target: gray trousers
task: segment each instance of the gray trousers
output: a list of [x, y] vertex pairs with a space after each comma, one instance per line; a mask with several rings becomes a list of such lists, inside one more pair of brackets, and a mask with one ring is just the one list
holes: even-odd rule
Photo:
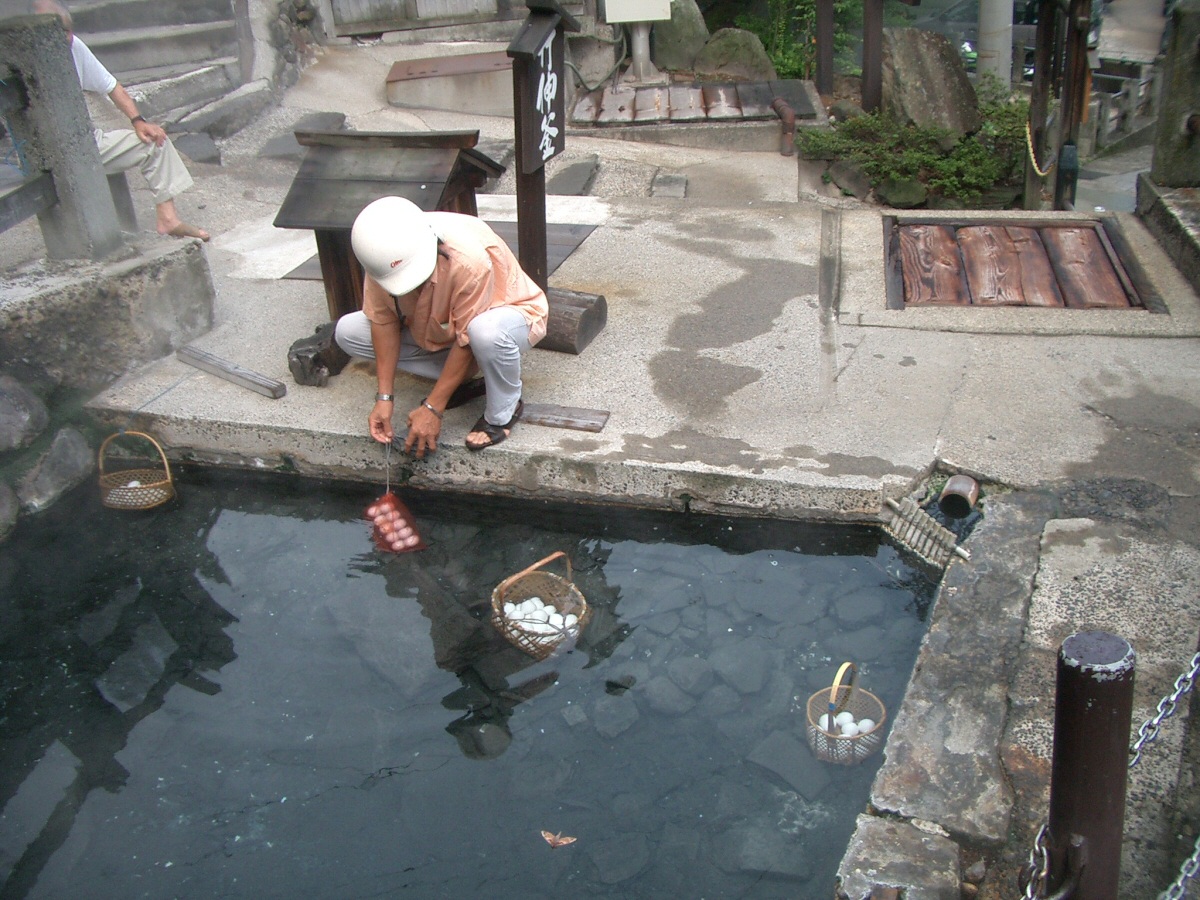
[[151, 190], [156, 205], [172, 199], [193, 185], [193, 181], [180, 156], [169, 139], [160, 147], [152, 143], [144, 143], [133, 130], [121, 130], [106, 132], [96, 129], [94, 135], [105, 173], [110, 175], [137, 167], [142, 172]]
[[[486, 389], [485, 419], [491, 424], [504, 425], [512, 419], [522, 392], [521, 356], [530, 349], [528, 337], [529, 327], [523, 315], [512, 307], [497, 307], [477, 315], [467, 326], [469, 346], [484, 378]], [[450, 349], [433, 352], [424, 349], [413, 343], [408, 329], [402, 329], [400, 352], [397, 369], [422, 378], [436, 380], [441, 373]], [[371, 324], [362, 311], [345, 314], [337, 321], [335, 338], [340, 347], [352, 357], [374, 360], [375, 354], [371, 339]]]

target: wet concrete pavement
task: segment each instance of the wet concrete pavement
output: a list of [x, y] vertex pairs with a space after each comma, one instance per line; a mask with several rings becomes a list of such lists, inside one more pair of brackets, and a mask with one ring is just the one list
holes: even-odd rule
[[[920, 659], [877, 783], [876, 808], [902, 817], [895, 826], [937, 836], [958, 877], [981, 855], [990, 864], [979, 896], [1014, 897], [1013, 874], [1045, 809], [1054, 655], [1058, 642], [1075, 630], [1098, 628], [1126, 636], [1141, 655], [1135, 729], [1195, 653], [1200, 616], [1200, 503], [1200, 300], [1134, 216], [1116, 213], [1170, 314], [1060, 310], [885, 310], [881, 210], [813, 192], [795, 160], [777, 154], [632, 143], [572, 133], [561, 165], [594, 153], [601, 163], [590, 197], [555, 200], [549, 218], [599, 226], [550, 280], [557, 287], [605, 294], [610, 314], [605, 331], [578, 357], [534, 350], [525, 367], [527, 399], [612, 413], [600, 434], [519, 424], [505, 444], [475, 455], [461, 444], [478, 406], [448, 411], [438, 453], [400, 466], [411, 485], [828, 520], [878, 521], [886, 499], [921, 491], [938, 472], [965, 471], [984, 482], [984, 524], [968, 543], [974, 558], [952, 564]], [[93, 401], [91, 411], [106, 422], [151, 430], [177, 459], [383, 482], [383, 453], [365, 435], [375, 380], [370, 367], [356, 362], [324, 388], [295, 386], [287, 370], [287, 347], [328, 318], [321, 283], [281, 278], [315, 251], [310, 235], [270, 227], [297, 163], [260, 157], [260, 148], [310, 112], [337, 110], [358, 130], [478, 128], [492, 148], [512, 140], [510, 120], [389, 108], [382, 88], [388, 67], [413, 47], [330, 46], [273, 111], [222, 145], [222, 166], [193, 165], [198, 185], [180, 201], [183, 212], [215, 234], [206, 251], [216, 292], [214, 328], [193, 345], [289, 385], [286, 397], [273, 401], [168, 358], [139, 370]], [[1150, 896], [1165, 885], [1192, 843], [1170, 816], [1183, 758], [1182, 722], [1178, 720], [1131, 782], [1125, 896]], [[847, 884], [888, 877], [887, 842], [910, 847], [892, 834], [846, 858]], [[510, 174], [480, 204], [484, 218], [515, 218]], [[651, 195], [656, 174], [686, 175], [687, 195], [680, 199]], [[423, 382], [398, 376], [399, 415], [425, 395]], [[836, 294], [820, 295], [823, 240], [838, 274]], [[949, 896], [940, 882], [909, 882], [908, 898]], [[5, 236], [17, 251], [37, 238]]]

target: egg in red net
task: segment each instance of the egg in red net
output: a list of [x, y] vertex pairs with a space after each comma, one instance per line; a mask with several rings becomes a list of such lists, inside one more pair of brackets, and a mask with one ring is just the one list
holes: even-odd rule
[[423, 541], [416, 527], [415, 519], [405, 504], [390, 490], [365, 509], [365, 518], [373, 524], [372, 535], [377, 548], [385, 551], [399, 553], [426, 549], [427, 545]]

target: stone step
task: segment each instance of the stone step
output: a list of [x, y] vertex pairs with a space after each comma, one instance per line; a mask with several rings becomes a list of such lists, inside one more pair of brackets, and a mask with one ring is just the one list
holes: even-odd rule
[[236, 24], [231, 20], [218, 22], [132, 28], [91, 33], [79, 32], [102, 63], [121, 80], [126, 73], [158, 67], [175, 66], [189, 63], [206, 64], [215, 59], [238, 55]]
[[231, 0], [187, 0], [183, 2], [171, 2], [167, 0], [78, 0], [70, 5], [76, 31], [86, 36], [109, 31], [164, 26], [232, 21], [234, 16]]
[[241, 85], [240, 65], [236, 56], [213, 60], [211, 64], [197, 68], [193, 66], [162, 67], [123, 74], [120, 80], [137, 99], [141, 112], [152, 120], [164, 124], [177, 121], [167, 113], [180, 110], [190, 111], [225, 96]]

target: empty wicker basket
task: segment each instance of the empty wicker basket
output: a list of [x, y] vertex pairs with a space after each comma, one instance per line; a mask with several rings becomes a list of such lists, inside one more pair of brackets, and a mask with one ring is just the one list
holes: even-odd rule
[[[544, 659], [566, 640], [579, 638], [592, 613], [583, 595], [571, 581], [572, 570], [569, 557], [562, 551], [557, 551], [501, 582], [492, 593], [493, 624], [507, 640], [536, 659]], [[505, 615], [504, 603], [520, 603], [535, 597], [554, 607], [563, 617], [571, 613], [578, 618], [575, 624], [547, 634], [535, 633]], [[566, 561], [567, 578], [540, 569], [560, 557]]]
[[[849, 765], [858, 764], [876, 752], [883, 744], [886, 707], [875, 695], [856, 686], [856, 676], [848, 684], [842, 682], [847, 672], [858, 674], [854, 664], [847, 662], [841, 666], [831, 688], [816, 692], [809, 699], [807, 705], [807, 733], [809, 745], [818, 759], [836, 764]], [[869, 730], [851, 735], [842, 734], [840, 728], [833, 723], [834, 716], [845, 711], [854, 717], [855, 723], [869, 718], [874, 725]], [[822, 715], [827, 715], [828, 730], [820, 725]]]
[[[102, 504], [110, 508], [134, 510], [145, 510], [161, 505], [176, 496], [168, 461], [162, 448], [149, 434], [132, 431], [124, 431], [108, 436], [99, 449], [99, 480]], [[106, 471], [106, 456], [111, 442], [122, 435], [141, 438], [153, 445], [162, 464], [162, 468], [131, 468], [114, 471]]]

